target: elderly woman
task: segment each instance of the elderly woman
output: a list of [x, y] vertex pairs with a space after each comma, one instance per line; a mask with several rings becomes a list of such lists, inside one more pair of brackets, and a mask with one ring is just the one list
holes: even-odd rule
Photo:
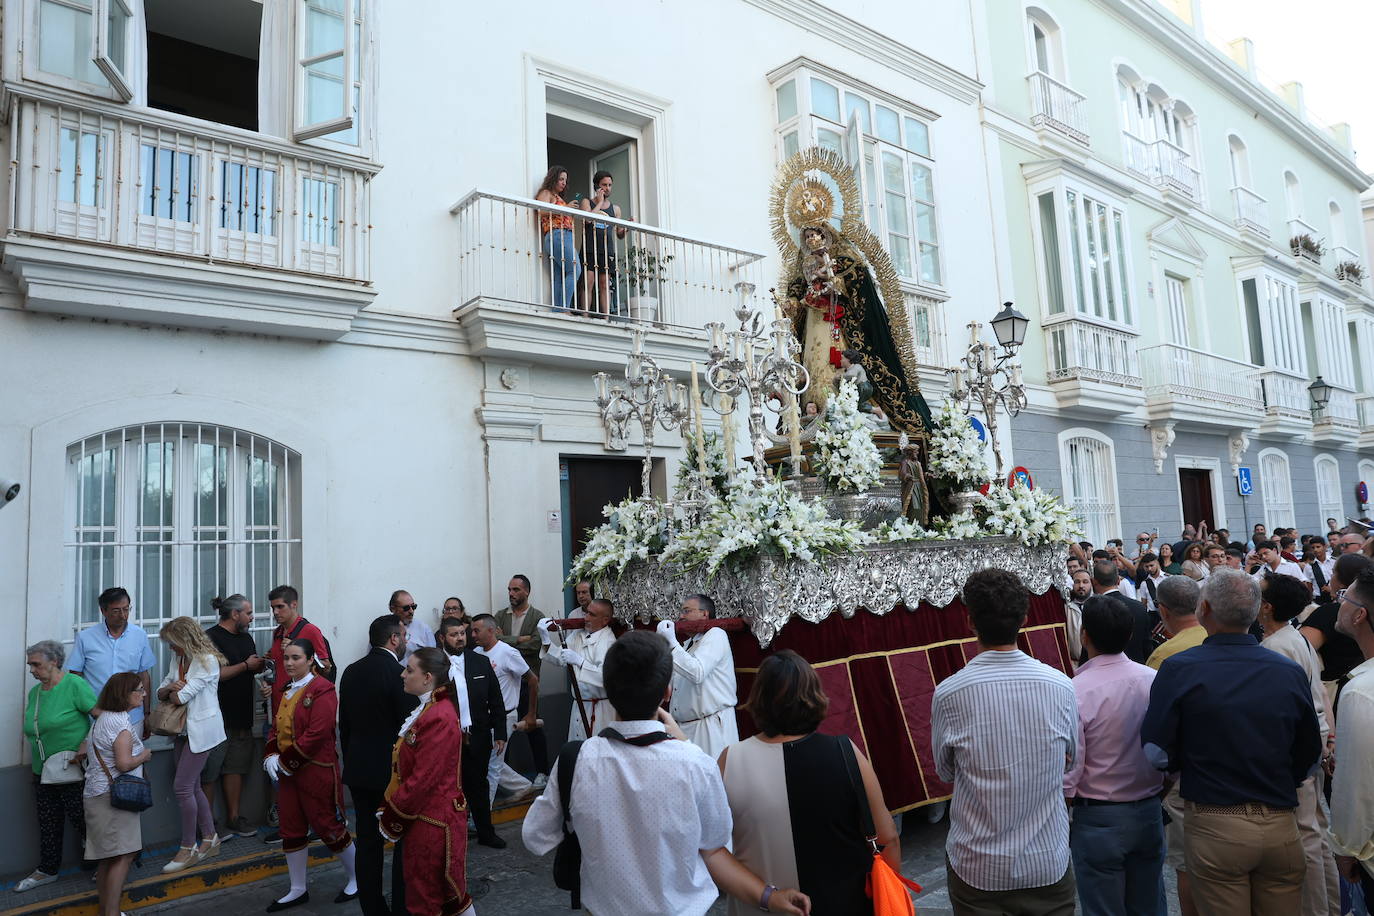
[[23, 719], [23, 730], [30, 743], [40, 839], [40, 860], [38, 868], [16, 885], [15, 891], [23, 892], [55, 881], [60, 867], [64, 836], [64, 816], [73, 826], [81, 843], [85, 842], [85, 825], [82, 803], [84, 773], [78, 759], [84, 752], [83, 745], [90, 728], [89, 714], [97, 700], [85, 678], [62, 671], [65, 655], [64, 648], [58, 641], [43, 640], [27, 648], [25, 653], [29, 671], [38, 683], [30, 690]]
[[[858, 813], [861, 803], [869, 809], [883, 857], [895, 869], [900, 869], [901, 857], [898, 834], [871, 765], [848, 737], [824, 735], [816, 732], [825, 716], [829, 703], [814, 668], [794, 652], [785, 649], [765, 658], [759, 668], [746, 707], [761, 732], [726, 749], [718, 758], [734, 823], [733, 847], [736, 857], [753, 872], [767, 875], [780, 886], [797, 887], [810, 898], [813, 913], [873, 914], [873, 903], [864, 890], [873, 859]], [[727, 904], [730, 916], [742, 916], [753, 909], [731, 898]], [[806, 818], [794, 819], [791, 813], [805, 811]]]

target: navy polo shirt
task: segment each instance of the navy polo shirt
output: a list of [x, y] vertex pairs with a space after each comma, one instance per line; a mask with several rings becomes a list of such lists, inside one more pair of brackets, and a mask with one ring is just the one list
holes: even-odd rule
[[1249, 634], [1218, 633], [1209, 637], [1200, 645], [1165, 659], [1152, 685], [1149, 704], [1141, 729], [1141, 741], [1147, 756], [1157, 768], [1181, 772], [1180, 795], [1194, 803], [1227, 806], [1253, 801], [1284, 809], [1297, 807], [1296, 787], [1311, 773], [1321, 756], [1322, 742], [1307, 676], [1298, 664], [1262, 646]]

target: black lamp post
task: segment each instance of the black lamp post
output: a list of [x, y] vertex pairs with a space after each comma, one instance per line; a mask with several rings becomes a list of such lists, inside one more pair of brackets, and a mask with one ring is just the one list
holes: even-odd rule
[[1029, 320], [1013, 307], [1013, 303], [1009, 301], [1004, 303], [1001, 311], [989, 322], [1000, 345], [1010, 350], [1014, 350], [1020, 347], [1024, 342]]
[[1333, 389], [1319, 374], [1314, 381], [1309, 385], [1307, 389], [1313, 405], [1313, 409], [1319, 411], [1325, 408], [1330, 398]]

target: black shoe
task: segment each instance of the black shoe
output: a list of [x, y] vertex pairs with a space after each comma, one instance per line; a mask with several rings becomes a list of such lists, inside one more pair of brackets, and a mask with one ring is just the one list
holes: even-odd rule
[[264, 837], [263, 842], [270, 845], [280, 844], [282, 841], [280, 831], [275, 830]]
[[508, 846], [507, 842], [498, 835], [493, 834], [488, 837], [479, 837], [477, 841], [479, 845], [497, 849], [504, 849]]
[[341, 904], [356, 899], [359, 893], [356, 891], [351, 894], [341, 890], [335, 898], [333, 902], [336, 904]]
[[275, 901], [267, 906], [266, 911], [270, 913], [283, 911], [309, 902], [309, 893], [307, 890], [299, 897], [285, 903]]

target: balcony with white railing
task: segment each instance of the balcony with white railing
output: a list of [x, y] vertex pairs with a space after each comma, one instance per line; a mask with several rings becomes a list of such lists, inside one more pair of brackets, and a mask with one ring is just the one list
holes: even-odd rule
[[1036, 72], [1026, 76], [1031, 98], [1031, 125], [1039, 131], [1047, 128], [1084, 146], [1089, 144], [1086, 97], [1043, 72]]
[[1201, 201], [1201, 179], [1199, 170], [1192, 165], [1190, 154], [1175, 144], [1165, 139], [1150, 141], [1139, 138], [1129, 132], [1123, 132], [1123, 154], [1127, 170], [1167, 193], [1173, 194], [1195, 203]]
[[1045, 322], [1044, 332], [1047, 348], [1047, 380], [1061, 407], [1087, 409], [1115, 415], [1129, 411], [1139, 404], [1142, 384], [1136, 352], [1137, 333], [1081, 319], [1072, 318]]
[[1247, 187], [1237, 186], [1231, 189], [1235, 213], [1234, 225], [1240, 230], [1267, 240], [1270, 236], [1268, 204], [1266, 199]]
[[1164, 344], [1141, 349], [1139, 355], [1147, 411], [1151, 420], [1191, 422], [1207, 426], [1218, 425], [1246, 429], [1254, 428], [1260, 421], [1265, 409], [1261, 387], [1251, 364], [1174, 344]]
[[1342, 444], [1355, 442], [1360, 437], [1360, 415], [1355, 394], [1351, 391], [1333, 387], [1325, 407], [1311, 410], [1313, 441], [1324, 444]]
[[1356, 403], [1360, 433], [1356, 446], [1361, 449], [1374, 449], [1374, 395], [1362, 394], [1357, 396]]
[[[659, 332], [661, 346], [683, 345], [683, 352], [699, 353], [704, 325], [710, 321], [734, 322], [733, 310], [742, 301], [772, 316], [763, 255], [656, 227], [603, 216], [591, 221], [585, 211], [550, 205], [529, 198], [475, 190], [449, 208], [458, 226], [456, 317], [468, 331], [475, 355], [506, 355], [600, 364], [607, 347], [620, 348], [626, 327], [642, 327]], [[565, 249], [545, 227], [557, 231], [571, 226], [570, 242]]]
[[1264, 406], [1264, 416], [1260, 428], [1262, 432], [1280, 435], [1301, 436], [1310, 434], [1312, 429], [1311, 397], [1308, 392], [1309, 380], [1304, 376], [1282, 369], [1258, 369], [1256, 375], [1260, 384]]
[[369, 180], [378, 168], [353, 157], [304, 147], [252, 132], [147, 109], [117, 108], [100, 103], [78, 104], [18, 89], [11, 94], [11, 185], [4, 261], [26, 286], [26, 307], [38, 311], [328, 339], [347, 333], [353, 318], [375, 295], [369, 284]]

